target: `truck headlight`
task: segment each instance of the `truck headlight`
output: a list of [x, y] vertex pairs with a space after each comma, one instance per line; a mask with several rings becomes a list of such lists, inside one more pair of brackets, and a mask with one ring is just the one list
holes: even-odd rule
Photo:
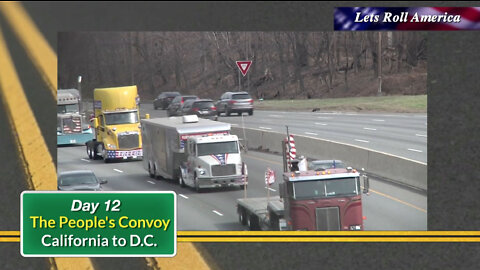
[[361, 225], [351, 225], [350, 228], [350, 230], [361, 230]]
[[199, 168], [198, 170], [200, 174], [201, 175], [205, 175], [206, 173], [205, 169]]
[[107, 147], [110, 149], [116, 149], [116, 145], [111, 144], [107, 144]]

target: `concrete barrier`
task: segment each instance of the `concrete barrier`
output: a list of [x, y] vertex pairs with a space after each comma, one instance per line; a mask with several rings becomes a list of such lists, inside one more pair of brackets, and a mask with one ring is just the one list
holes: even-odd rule
[[[300, 135], [295, 135], [295, 142], [297, 150], [297, 155], [302, 155], [314, 159], [338, 159], [342, 160], [352, 167], [359, 169], [363, 168], [370, 173], [389, 179], [395, 182], [427, 191], [427, 164], [393, 155], [365, 148], [347, 144]], [[248, 149], [260, 149], [281, 153], [282, 149], [281, 141], [287, 136], [281, 133], [257, 129], [246, 128], [245, 131]], [[232, 133], [244, 139], [244, 130], [240, 127], [232, 127]]]

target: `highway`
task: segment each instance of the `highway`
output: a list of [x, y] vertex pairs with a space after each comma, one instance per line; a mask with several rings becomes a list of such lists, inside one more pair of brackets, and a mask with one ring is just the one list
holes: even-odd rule
[[[345, 112], [296, 112], [264, 111], [256, 110], [253, 116], [244, 115], [243, 119], [235, 114], [228, 117], [222, 114], [219, 121], [228, 122], [235, 126], [254, 128], [285, 133], [285, 125], [289, 126], [290, 132], [293, 134], [325, 139], [358, 146], [422, 162], [427, 163], [427, 114], [395, 113], [367, 113]], [[163, 111], [154, 111], [150, 104], [144, 104], [142, 111], [150, 114], [154, 117], [161, 117], [165, 115]]]
[[[153, 179], [149, 177], [147, 172], [143, 167], [142, 161], [136, 161], [105, 163], [101, 160], [88, 160], [84, 146], [58, 147], [58, 172], [63, 171], [85, 169], [93, 170], [98, 177], [107, 179], [108, 183], [104, 185], [104, 190], [138, 191], [173, 190], [178, 194], [178, 230], [220, 230], [235, 231], [248, 229], [239, 224], [236, 209], [236, 199], [244, 197], [244, 191], [237, 188], [209, 189], [199, 193], [188, 187], [182, 188], [175, 181]], [[370, 185], [371, 191], [368, 196], [363, 195], [363, 214], [366, 218], [365, 223], [365, 230], [427, 230], [427, 198], [426, 194], [393, 184], [371, 178]], [[248, 197], [267, 197], [267, 192], [264, 182], [264, 172], [267, 166], [276, 171], [277, 178], [282, 173], [281, 156], [260, 152], [251, 151], [242, 155], [248, 167], [249, 174]], [[278, 195], [278, 181], [270, 187], [270, 195]]]

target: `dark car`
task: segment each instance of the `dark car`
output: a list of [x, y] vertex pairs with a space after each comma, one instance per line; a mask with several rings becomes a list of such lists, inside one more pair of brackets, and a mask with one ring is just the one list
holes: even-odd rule
[[63, 172], [58, 175], [57, 182], [57, 189], [63, 191], [98, 191], [102, 190], [101, 185], [107, 183], [105, 179], [99, 180], [92, 171], [88, 170], [80, 170], [78, 171], [71, 171]]
[[167, 111], [167, 115], [168, 117], [173, 116], [178, 116], [182, 115], [182, 107], [185, 101], [192, 99], [198, 99], [198, 97], [193, 95], [181, 95], [183, 96], [178, 96], [174, 98], [169, 106], [168, 105]]
[[185, 102], [182, 109], [182, 114], [185, 115], [196, 115], [201, 118], [205, 118], [213, 120], [217, 120], [218, 118], [216, 108], [212, 100], [210, 99], [200, 99], [196, 100], [189, 100], [185, 101]]
[[345, 164], [340, 160], [316, 160], [308, 162], [308, 168], [309, 170], [322, 171], [329, 169], [338, 168], [346, 168]]
[[239, 115], [247, 111], [249, 115], [253, 115], [254, 108], [253, 105], [253, 100], [251, 96], [246, 92], [227, 92], [222, 95], [220, 99], [216, 104], [217, 110], [217, 114], [225, 113], [228, 117], [232, 113], [236, 113]]
[[163, 109], [163, 110], [167, 108], [175, 97], [182, 95], [178, 92], [162, 92], [153, 102], [153, 106], [156, 111], [159, 108]]

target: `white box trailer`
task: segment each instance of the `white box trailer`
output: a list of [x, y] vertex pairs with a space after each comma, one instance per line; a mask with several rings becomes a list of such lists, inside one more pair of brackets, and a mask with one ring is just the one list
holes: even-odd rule
[[243, 186], [247, 180], [244, 176], [246, 169], [241, 159], [240, 148], [237, 136], [230, 134], [230, 124], [206, 119], [200, 119], [193, 115], [190, 116], [148, 119], [141, 120], [144, 158], [143, 159], [144, 168], [148, 171], [151, 177], [160, 177], [177, 180], [182, 186], [187, 185], [193, 187], [197, 190], [208, 187], [235, 186]]

